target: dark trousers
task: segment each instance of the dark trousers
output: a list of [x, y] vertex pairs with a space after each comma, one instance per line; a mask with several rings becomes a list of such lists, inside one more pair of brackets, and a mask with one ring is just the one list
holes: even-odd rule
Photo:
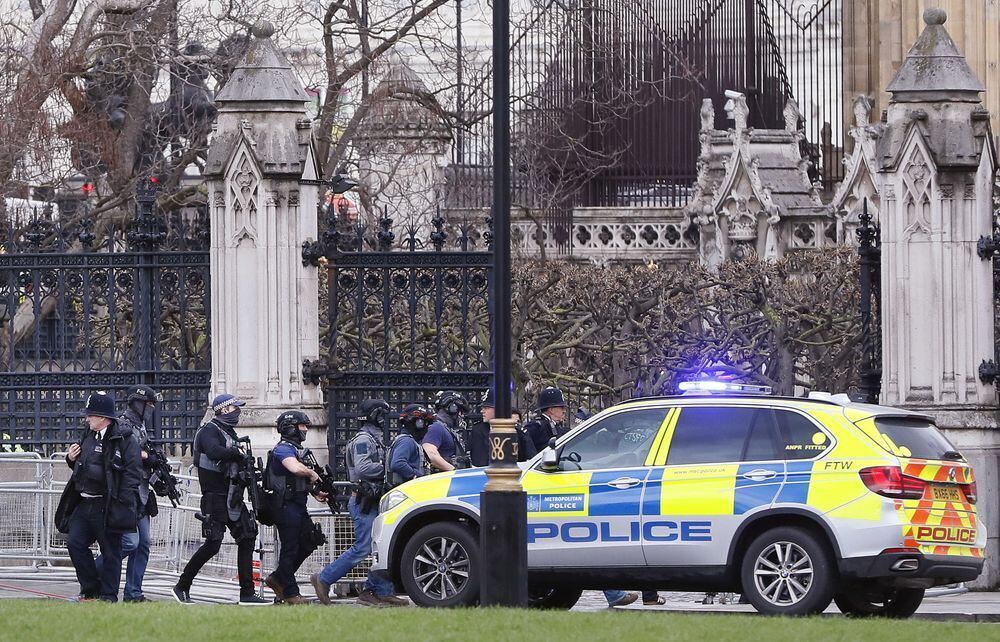
[[[67, 546], [80, 586], [81, 595], [88, 597], [98, 597], [103, 600], [116, 602], [120, 582], [122, 555], [121, 543], [123, 533], [119, 531], [109, 531], [104, 526], [104, 498], [88, 499], [84, 498], [71, 515]], [[99, 572], [90, 548], [96, 541], [99, 545], [100, 553], [103, 558], [101, 567]]]
[[203, 514], [207, 516], [203, 525], [204, 542], [187, 563], [177, 583], [181, 589], [189, 590], [194, 579], [205, 564], [220, 551], [224, 535], [227, 527], [237, 544], [237, 569], [241, 597], [253, 596], [255, 592], [252, 571], [254, 546], [257, 532], [255, 523], [246, 508], [242, 507], [240, 519], [235, 521], [229, 519], [225, 511], [225, 496], [221, 496], [221, 505], [220, 498], [205, 494], [202, 501]]
[[282, 508], [276, 524], [280, 546], [277, 566], [272, 575], [283, 588], [284, 597], [300, 596], [300, 591], [295, 578], [295, 573], [306, 559], [315, 551], [315, 546], [311, 541], [313, 522], [309, 517], [306, 508], [298, 504], [286, 503]]

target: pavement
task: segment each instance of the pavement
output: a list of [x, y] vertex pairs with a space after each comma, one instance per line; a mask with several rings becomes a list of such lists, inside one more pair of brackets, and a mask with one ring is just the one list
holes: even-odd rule
[[[973, 592], [961, 590], [950, 594], [925, 598], [914, 619], [941, 621], [1000, 623], [1000, 592]], [[49, 599], [66, 600], [76, 596], [78, 585], [64, 574], [60, 578], [46, 577], [46, 573], [11, 574], [9, 567], [5, 573], [0, 573], [0, 599]], [[697, 614], [756, 614], [750, 605], [732, 603], [738, 596], [719, 594], [711, 604], [704, 604], [705, 593], [673, 592], [660, 591], [666, 603], [660, 606], [644, 606], [640, 600], [626, 607], [615, 607], [619, 611], [643, 611]], [[197, 581], [191, 595], [197, 602], [212, 603], [234, 603], [238, 592], [237, 584], [233, 583], [231, 591], [217, 586], [203, 592]], [[155, 601], [174, 601], [169, 592], [174, 580], [168, 577], [147, 579], [144, 586], [146, 596]], [[597, 611], [608, 610], [607, 602], [600, 591], [586, 591], [573, 611]], [[334, 605], [350, 607], [356, 606], [352, 598], [334, 600]], [[837, 608], [832, 604], [825, 614], [839, 615]], [[306, 581], [302, 588], [309, 587]]]

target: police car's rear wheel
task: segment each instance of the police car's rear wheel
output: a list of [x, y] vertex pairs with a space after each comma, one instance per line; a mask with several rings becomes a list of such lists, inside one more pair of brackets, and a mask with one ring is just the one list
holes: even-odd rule
[[460, 523], [446, 522], [425, 526], [411, 538], [404, 549], [401, 562], [402, 583], [411, 599], [419, 606], [448, 607], [473, 605], [479, 596], [479, 550], [475, 534], [467, 527]]
[[922, 602], [926, 590], [913, 588], [900, 588], [872, 593], [857, 587], [838, 594], [833, 598], [837, 606], [848, 617], [870, 617], [907, 618], [913, 615]]
[[768, 531], [757, 537], [750, 545], [743, 559], [741, 575], [744, 595], [760, 613], [780, 615], [804, 615], [822, 612], [831, 602], [834, 584], [834, 575], [829, 555], [822, 543], [808, 531], [795, 527], [780, 527]]
[[562, 588], [557, 588], [529, 587], [529, 607], [538, 609], [567, 610], [572, 608], [578, 601], [583, 593], [582, 589]]

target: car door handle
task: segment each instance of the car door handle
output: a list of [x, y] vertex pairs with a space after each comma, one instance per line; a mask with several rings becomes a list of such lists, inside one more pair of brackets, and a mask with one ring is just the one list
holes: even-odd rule
[[614, 480], [607, 482], [607, 486], [622, 490], [634, 487], [642, 483], [642, 480], [632, 477], [621, 477]]
[[753, 481], [763, 481], [774, 478], [777, 474], [774, 470], [756, 469], [743, 474], [742, 477]]

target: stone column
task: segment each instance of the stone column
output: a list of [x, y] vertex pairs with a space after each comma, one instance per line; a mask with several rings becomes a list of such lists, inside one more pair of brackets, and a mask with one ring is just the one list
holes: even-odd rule
[[996, 388], [979, 380], [978, 365], [994, 354], [994, 297], [990, 262], [981, 260], [975, 250], [979, 237], [992, 234], [992, 195], [996, 161], [988, 113], [980, 102], [981, 84], [946, 31], [944, 10], [925, 11], [926, 26], [886, 90], [891, 92], [887, 120], [876, 147], [881, 202], [883, 341], [883, 403], [931, 413], [945, 432], [975, 468], [980, 490], [979, 513], [990, 535], [986, 572], [979, 584], [990, 587], [998, 582], [997, 456], [1000, 439]]
[[[246, 54], [216, 97], [218, 115], [205, 169], [211, 214], [212, 396], [226, 391], [247, 400], [240, 432], [253, 436], [255, 448], [264, 450], [275, 442], [274, 422], [279, 413], [288, 409], [303, 409], [317, 426], [326, 426], [320, 389], [302, 380], [302, 359], [318, 359], [318, 269], [302, 266], [301, 242], [317, 238], [317, 170], [306, 104], [309, 99], [286, 59], [272, 43], [273, 25], [262, 21], [253, 28], [253, 39]], [[309, 445], [325, 450], [323, 430], [310, 432]]]

